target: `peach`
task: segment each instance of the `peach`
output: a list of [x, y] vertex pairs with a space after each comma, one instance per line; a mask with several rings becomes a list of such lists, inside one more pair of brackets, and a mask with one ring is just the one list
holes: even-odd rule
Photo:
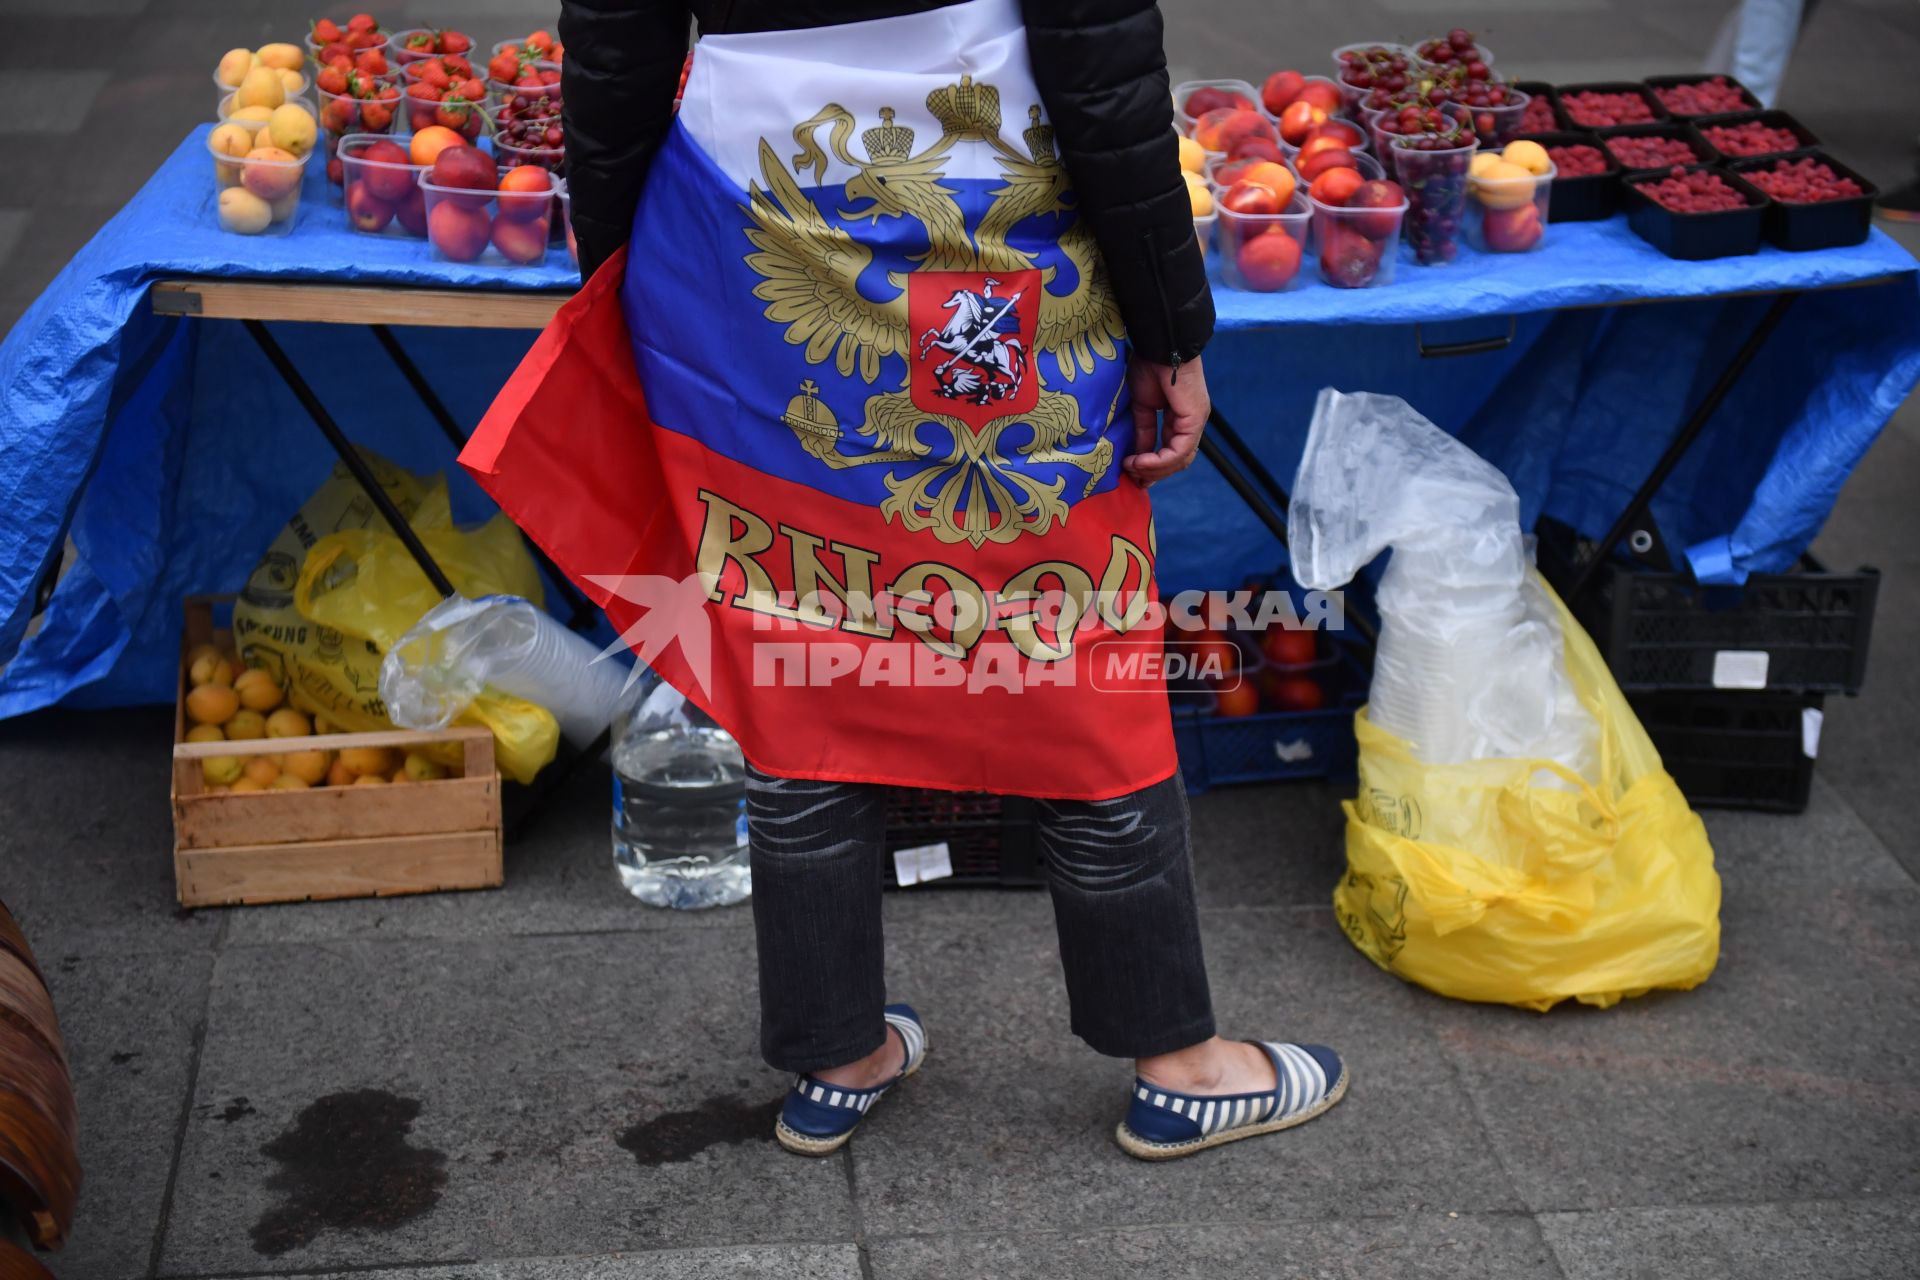
[[1342, 101], [1339, 89], [1333, 84], [1324, 80], [1309, 80], [1301, 91], [1295, 102], [1306, 102], [1318, 108], [1327, 116], [1332, 116], [1341, 108]]
[[1489, 210], [1486, 215], [1483, 230], [1487, 246], [1492, 252], [1524, 252], [1536, 247], [1544, 233], [1536, 205], [1529, 202], [1513, 208]]
[[390, 223], [394, 215], [393, 205], [378, 196], [369, 181], [363, 180], [355, 183], [347, 193], [345, 203], [349, 222], [358, 230], [369, 233], [379, 233]]
[[433, 165], [441, 151], [450, 146], [466, 144], [466, 140], [459, 132], [441, 125], [430, 125], [415, 132], [410, 143], [410, 161], [418, 165]]
[[1332, 167], [1321, 172], [1312, 182], [1309, 188], [1309, 196], [1324, 204], [1337, 207], [1343, 207], [1350, 197], [1364, 185], [1365, 181], [1356, 169], [1348, 167]]
[[1294, 175], [1284, 165], [1260, 159], [1241, 173], [1240, 180], [1257, 183], [1273, 191], [1283, 211], [1293, 196], [1297, 184]]
[[1336, 168], [1357, 169], [1352, 153], [1343, 147], [1319, 150], [1296, 166], [1301, 178], [1311, 183], [1323, 173]]
[[551, 206], [552, 177], [547, 170], [533, 165], [517, 165], [506, 172], [499, 181], [500, 198], [498, 207], [501, 218], [516, 221], [530, 221], [541, 217]]
[[1221, 205], [1232, 212], [1251, 215], [1269, 215], [1281, 213], [1284, 207], [1271, 187], [1255, 182], [1241, 180], [1226, 190], [1220, 200]]

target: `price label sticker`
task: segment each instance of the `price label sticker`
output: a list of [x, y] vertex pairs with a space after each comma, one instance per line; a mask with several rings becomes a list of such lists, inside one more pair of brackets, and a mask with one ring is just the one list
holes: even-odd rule
[[893, 854], [897, 883], [903, 887], [950, 877], [954, 875], [948, 843], [941, 843], [897, 850]]
[[1767, 687], [1769, 660], [1769, 653], [1761, 651], [1719, 650], [1715, 652], [1712, 673], [1712, 683], [1715, 688], [1760, 690]]

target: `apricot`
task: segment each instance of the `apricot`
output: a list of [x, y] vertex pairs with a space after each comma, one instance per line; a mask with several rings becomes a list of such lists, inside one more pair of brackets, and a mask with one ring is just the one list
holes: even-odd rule
[[328, 778], [331, 764], [330, 753], [318, 749], [286, 752], [280, 759], [280, 771], [299, 778], [308, 785], [317, 785]]
[[283, 707], [273, 712], [267, 719], [267, 736], [277, 738], [292, 738], [309, 736], [311, 731], [310, 723], [305, 715], [297, 710], [289, 707]]
[[264, 756], [256, 756], [247, 760], [243, 768], [244, 776], [262, 787], [269, 785], [279, 776], [282, 770], [271, 758]]
[[231, 740], [257, 740], [267, 736], [266, 721], [260, 712], [243, 706], [226, 724], [226, 736]]
[[384, 748], [353, 747], [342, 749], [338, 757], [346, 772], [355, 778], [370, 775], [385, 775], [395, 767], [390, 753]]
[[281, 106], [286, 100], [286, 88], [278, 70], [270, 67], [256, 66], [249, 70], [242, 80], [235, 93], [235, 105], [242, 108], [258, 106], [270, 109]]
[[284, 697], [284, 693], [268, 672], [262, 669], [254, 668], [242, 672], [231, 682], [244, 708], [260, 712], [270, 711], [279, 705]]
[[239, 699], [230, 686], [219, 684], [205, 684], [191, 690], [186, 697], [186, 708], [188, 716], [198, 724], [222, 725], [231, 720], [239, 709]]
[[185, 741], [194, 742], [225, 741], [225, 734], [221, 726], [208, 724], [199, 724], [188, 730], [185, 736]]
[[[255, 147], [246, 155], [241, 184], [252, 194], [269, 203], [277, 200], [297, 190], [304, 170], [294, 156], [278, 147]], [[272, 212], [269, 208], [269, 220]]]

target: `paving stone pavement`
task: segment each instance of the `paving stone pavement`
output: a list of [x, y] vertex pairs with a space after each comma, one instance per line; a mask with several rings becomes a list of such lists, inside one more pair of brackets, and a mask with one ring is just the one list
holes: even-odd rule
[[[1876, 564], [1886, 572], [1868, 694], [1832, 701], [1812, 806], [1803, 817], [1707, 814], [1726, 890], [1722, 967], [1696, 992], [1542, 1016], [1441, 1001], [1374, 970], [1334, 929], [1326, 901], [1342, 861], [1337, 786], [1226, 789], [1195, 800], [1196, 868], [1216, 997], [1228, 1033], [1324, 1038], [1349, 1053], [1356, 1080], [1348, 1103], [1299, 1132], [1162, 1167], [1130, 1162], [1110, 1141], [1127, 1076], [1070, 1038], [1044, 894], [922, 891], [888, 898], [891, 983], [928, 1013], [934, 1057], [837, 1158], [788, 1158], [767, 1137], [782, 1079], [757, 1062], [750, 913], [654, 913], [623, 896], [607, 863], [604, 776], [580, 778], [509, 856], [507, 889], [492, 893], [185, 913], [172, 906], [164, 768], [168, 712], [62, 713], [0, 724], [0, 890], [39, 950], [71, 1047], [87, 1176], [77, 1232], [54, 1269], [70, 1278], [322, 1276], [374, 1280], [1080, 1277], [1809, 1277], [1878, 1280], [1920, 1272], [1919, 850], [1908, 815], [1920, 742], [1920, 679], [1903, 660], [1920, 642], [1920, 417], [1909, 407], [1849, 484], [1817, 550], [1833, 565]], [[7, 324], [211, 103], [204, 65], [223, 48], [298, 32], [317, 9], [280, 0], [0, 0], [0, 132], [37, 155], [37, 181], [0, 190], [0, 315]], [[1175, 74], [1256, 73], [1359, 35], [1407, 35], [1459, 22], [1485, 32], [1506, 66], [1566, 80], [1691, 66], [1728, 6], [1645, 0], [1168, 0]], [[1874, 178], [1899, 180], [1920, 115], [1920, 6], [1828, 0], [1811, 20], [1784, 101]], [[376, 10], [399, 21], [444, 20], [487, 42], [551, 21], [552, 9], [516, 0], [410, 0]]]

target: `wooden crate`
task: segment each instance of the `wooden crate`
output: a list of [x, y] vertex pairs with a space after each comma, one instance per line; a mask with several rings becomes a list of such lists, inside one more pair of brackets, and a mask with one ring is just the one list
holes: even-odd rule
[[[231, 635], [215, 626], [214, 607], [226, 598], [199, 596], [187, 599], [176, 715], [172, 787], [177, 895], [184, 906], [266, 903], [498, 887], [502, 882], [501, 786], [491, 733], [482, 728], [337, 734], [208, 743], [186, 743], [186, 652], [205, 642], [231, 648]], [[458, 743], [463, 761], [461, 776], [385, 787], [336, 787], [234, 794], [210, 792], [201, 773], [204, 758], [360, 747], [401, 748]]]

